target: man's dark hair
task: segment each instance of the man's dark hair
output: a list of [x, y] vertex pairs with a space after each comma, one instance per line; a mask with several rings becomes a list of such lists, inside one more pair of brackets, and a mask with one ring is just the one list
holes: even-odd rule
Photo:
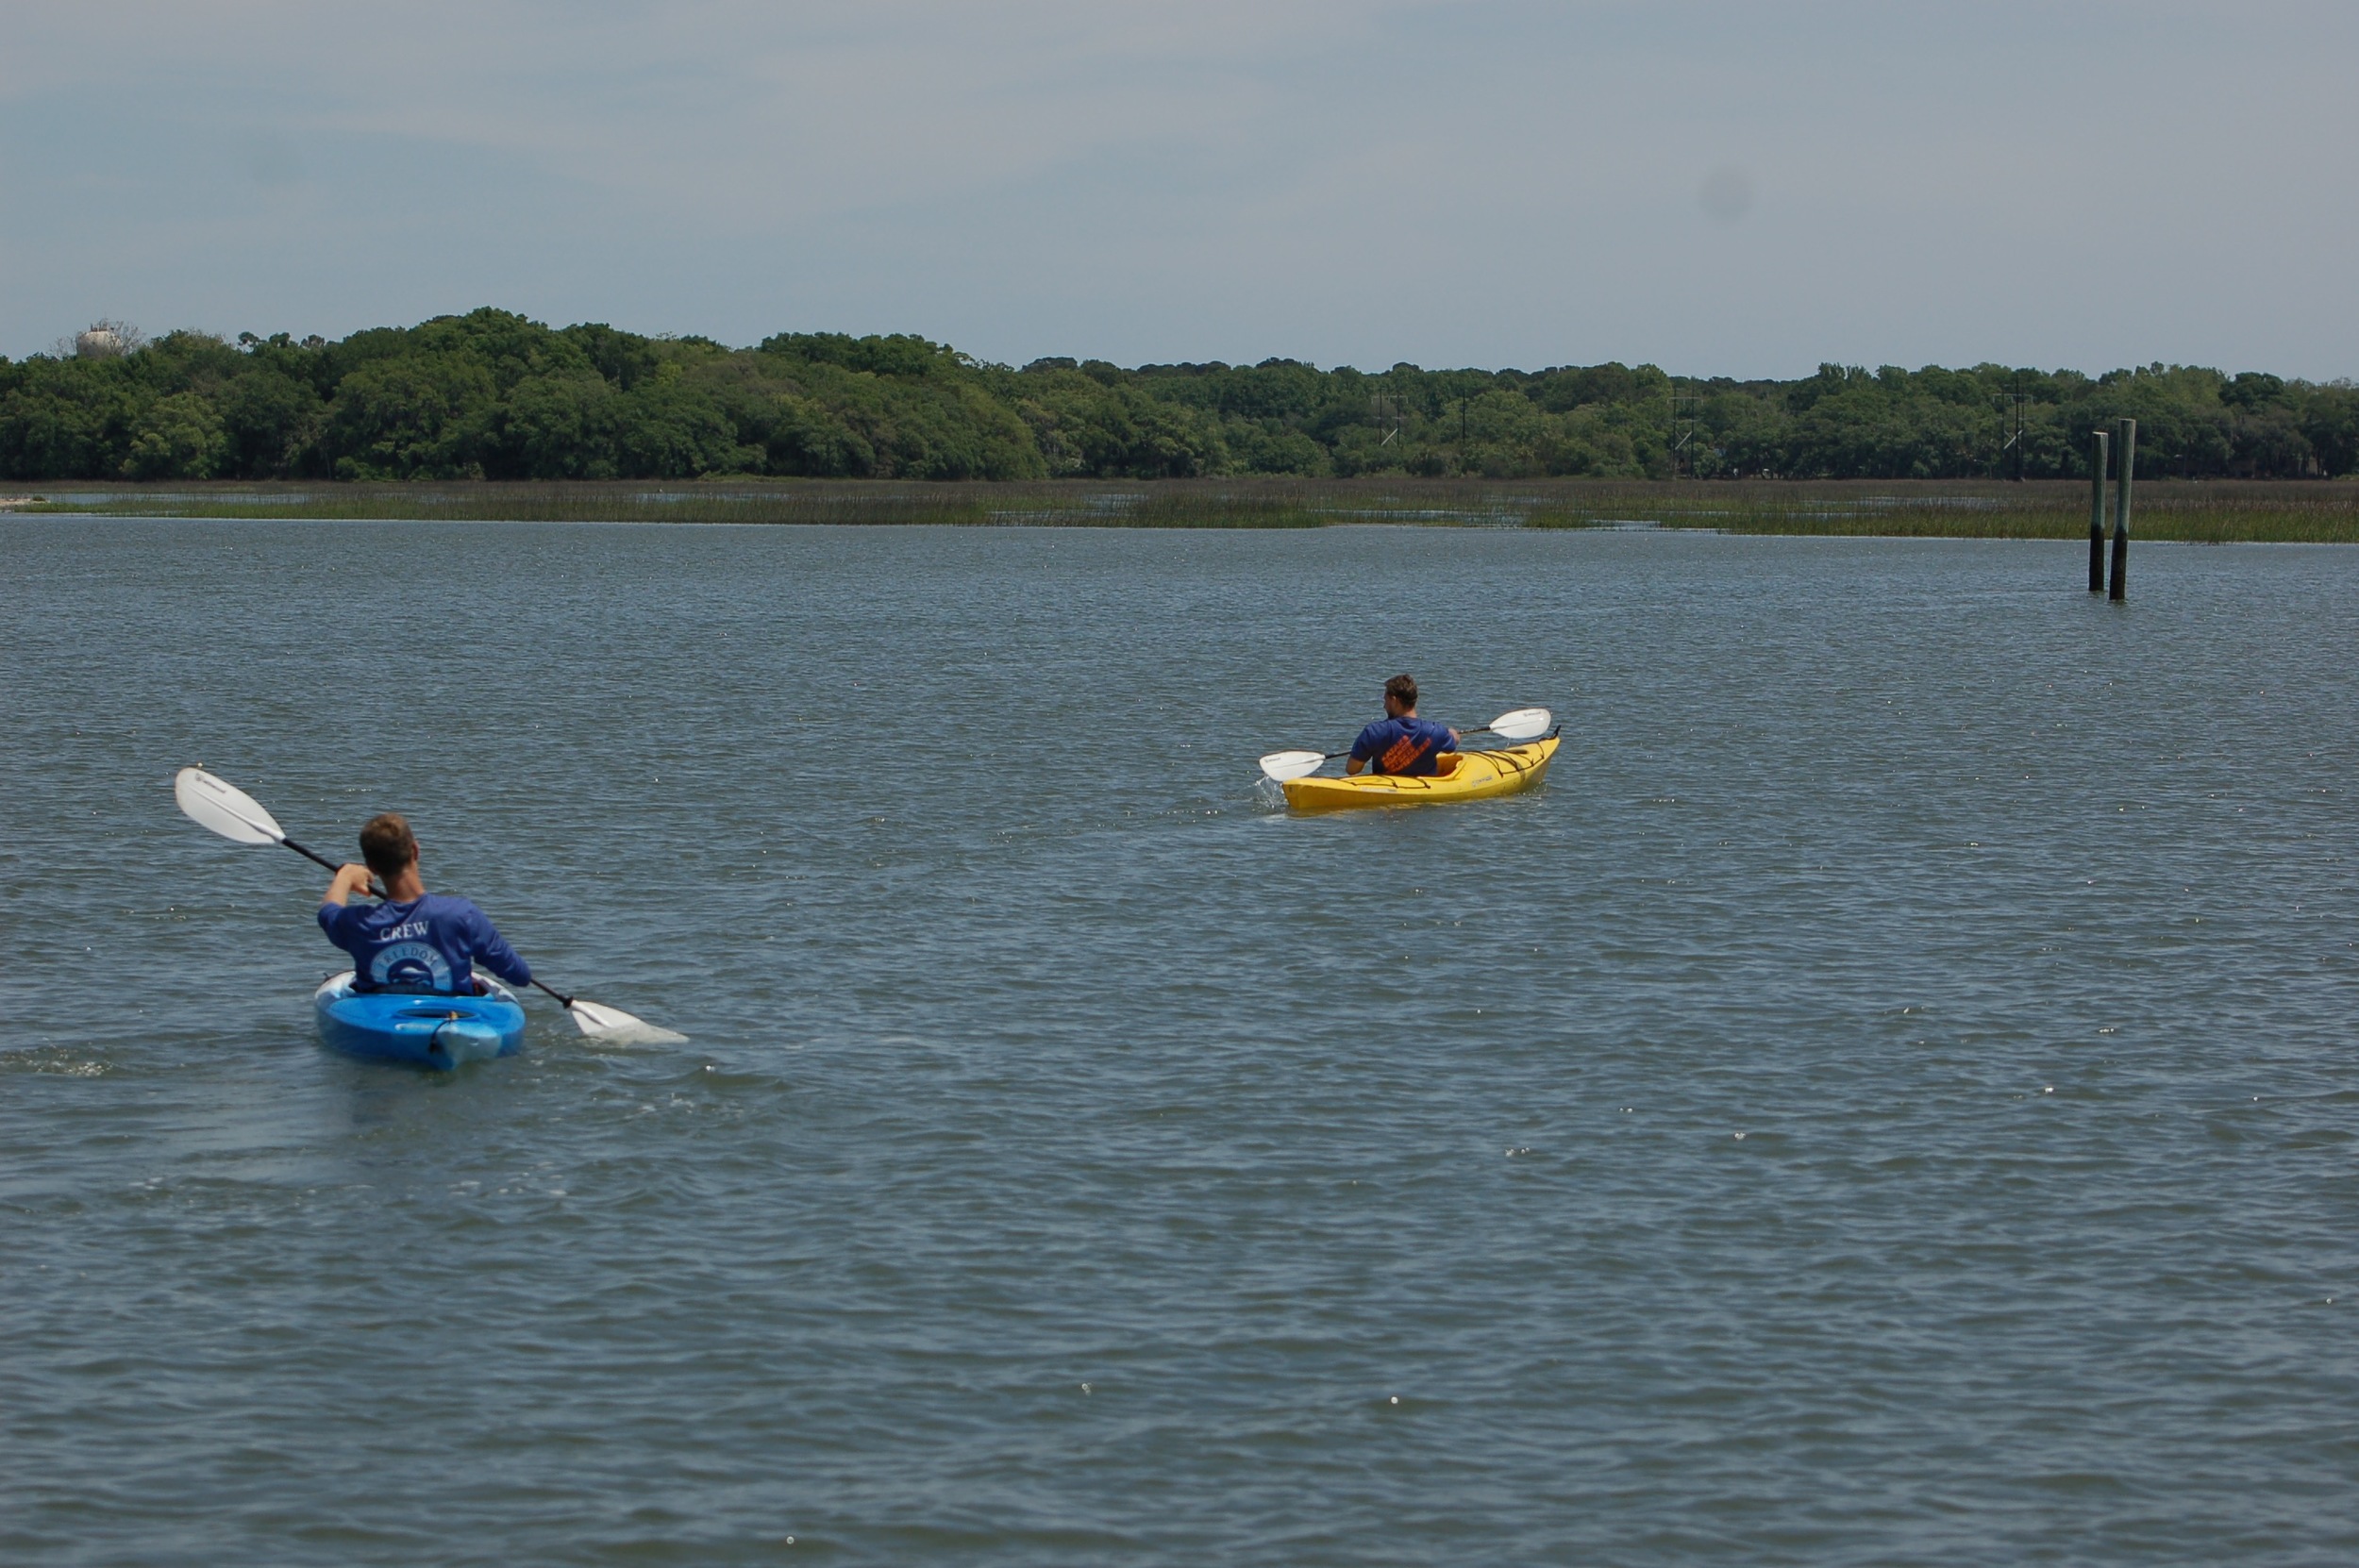
[[1413, 676], [1402, 674], [1392, 677], [1386, 682], [1384, 690], [1386, 696], [1395, 699], [1404, 708], [1414, 709], [1418, 703], [1418, 688]]
[[390, 878], [407, 868], [417, 858], [417, 846], [410, 826], [401, 814], [386, 811], [371, 819], [360, 831], [360, 842], [363, 858], [370, 869], [381, 878]]

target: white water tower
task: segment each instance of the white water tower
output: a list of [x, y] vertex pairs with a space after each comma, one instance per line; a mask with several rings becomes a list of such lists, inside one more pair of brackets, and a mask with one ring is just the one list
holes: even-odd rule
[[135, 335], [120, 324], [109, 320], [101, 320], [77, 335], [74, 341], [75, 352], [79, 359], [110, 359], [123, 357], [137, 346]]

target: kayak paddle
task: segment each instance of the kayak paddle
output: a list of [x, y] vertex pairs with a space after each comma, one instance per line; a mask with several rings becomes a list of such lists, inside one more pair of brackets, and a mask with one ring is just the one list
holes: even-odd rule
[[[237, 843], [251, 845], [276, 843], [295, 852], [333, 872], [340, 865], [287, 836], [272, 815], [250, 796], [197, 766], [182, 768], [175, 778], [176, 800], [184, 813], [203, 826]], [[566, 995], [536, 978], [530, 983], [560, 1003], [584, 1035], [618, 1043], [681, 1043], [687, 1037], [644, 1022], [622, 1010]]]
[[[1548, 729], [1553, 718], [1548, 709], [1533, 708], [1507, 712], [1481, 728], [1462, 732], [1462, 736], [1491, 734], [1514, 742], [1536, 738]], [[1259, 764], [1264, 776], [1277, 782], [1309, 776], [1327, 761], [1348, 755], [1347, 751], [1323, 754], [1307, 751], [1283, 751], [1262, 756]]]

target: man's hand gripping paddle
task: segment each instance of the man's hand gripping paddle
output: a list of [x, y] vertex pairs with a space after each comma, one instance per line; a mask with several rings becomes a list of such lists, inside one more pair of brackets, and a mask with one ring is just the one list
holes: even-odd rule
[[[248, 845], [279, 844], [334, 872], [339, 864], [288, 837], [269, 812], [248, 795], [198, 767], [182, 768], [175, 779], [176, 800], [184, 813], [200, 825], [234, 842]], [[530, 983], [561, 1003], [584, 1035], [611, 1043], [681, 1043], [687, 1037], [644, 1022], [624, 1011], [563, 994], [536, 978]]]
[[[1507, 712], [1481, 728], [1462, 732], [1462, 737], [1489, 734], [1510, 741], [1523, 741], [1537, 738], [1548, 730], [1553, 719], [1549, 709], [1535, 708]], [[1266, 777], [1280, 782], [1304, 777], [1317, 771], [1325, 762], [1348, 755], [1348, 750], [1324, 754], [1306, 751], [1283, 751], [1262, 756], [1259, 765]]]

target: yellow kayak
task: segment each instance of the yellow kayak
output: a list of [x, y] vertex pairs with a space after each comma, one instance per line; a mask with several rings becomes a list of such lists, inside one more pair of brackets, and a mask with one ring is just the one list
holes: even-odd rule
[[1538, 741], [1500, 750], [1460, 753], [1456, 769], [1447, 776], [1400, 776], [1367, 774], [1347, 777], [1314, 776], [1287, 780], [1282, 786], [1289, 806], [1300, 811], [1424, 804], [1480, 799], [1518, 792], [1541, 782], [1560, 742], [1552, 735]]

